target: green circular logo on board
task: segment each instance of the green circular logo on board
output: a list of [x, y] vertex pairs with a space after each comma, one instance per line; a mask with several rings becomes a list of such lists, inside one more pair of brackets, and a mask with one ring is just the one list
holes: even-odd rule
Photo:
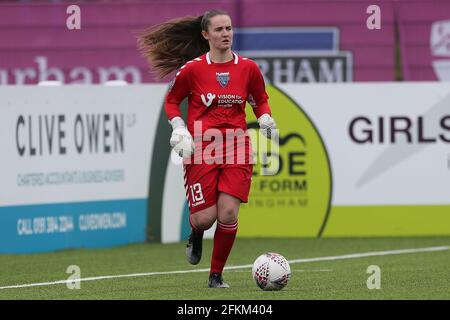
[[331, 205], [332, 185], [332, 176], [330, 164], [327, 152], [319, 133], [309, 117], [297, 103], [280, 90], [273, 86], [267, 86], [272, 115], [276, 122], [279, 129], [279, 145], [272, 144], [258, 133], [258, 125], [250, 105], [246, 108], [248, 127], [248, 131], [251, 138], [255, 162], [252, 179], [252, 184], [248, 203], [241, 205], [239, 216], [239, 236], [249, 237], [260, 236], [289, 237], [313, 237], [320, 236], [324, 229]]

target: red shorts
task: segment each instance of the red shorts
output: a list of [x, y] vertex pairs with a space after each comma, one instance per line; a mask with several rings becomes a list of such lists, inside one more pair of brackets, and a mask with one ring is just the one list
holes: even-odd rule
[[219, 192], [224, 192], [233, 196], [239, 199], [244, 203], [248, 202], [248, 196], [250, 190], [253, 164], [203, 164], [184, 164], [184, 177], [186, 194], [191, 214], [209, 207], [216, 204]]

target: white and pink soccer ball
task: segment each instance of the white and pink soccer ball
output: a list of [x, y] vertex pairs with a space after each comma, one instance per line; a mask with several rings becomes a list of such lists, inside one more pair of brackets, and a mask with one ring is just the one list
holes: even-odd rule
[[266, 253], [259, 256], [255, 261], [253, 265], [252, 272], [252, 276], [259, 288], [266, 291], [275, 290], [280, 290], [285, 287], [288, 283], [291, 276], [291, 272], [289, 264], [287, 260], [281, 255], [277, 253]]

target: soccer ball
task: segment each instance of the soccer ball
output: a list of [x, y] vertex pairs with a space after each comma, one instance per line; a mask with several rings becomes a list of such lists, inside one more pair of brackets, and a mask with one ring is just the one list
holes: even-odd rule
[[266, 291], [273, 290], [280, 290], [286, 286], [289, 281], [291, 274], [290, 266], [287, 260], [281, 255], [277, 253], [266, 253], [259, 256], [255, 261], [253, 265], [252, 272], [252, 276], [259, 288]]

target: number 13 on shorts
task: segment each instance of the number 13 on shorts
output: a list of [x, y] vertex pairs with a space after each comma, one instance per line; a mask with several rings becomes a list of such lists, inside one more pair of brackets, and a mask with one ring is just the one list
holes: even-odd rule
[[195, 206], [201, 204], [205, 202], [202, 190], [201, 184], [200, 183], [196, 183], [192, 185], [190, 185], [190, 189], [192, 202], [192, 206]]

